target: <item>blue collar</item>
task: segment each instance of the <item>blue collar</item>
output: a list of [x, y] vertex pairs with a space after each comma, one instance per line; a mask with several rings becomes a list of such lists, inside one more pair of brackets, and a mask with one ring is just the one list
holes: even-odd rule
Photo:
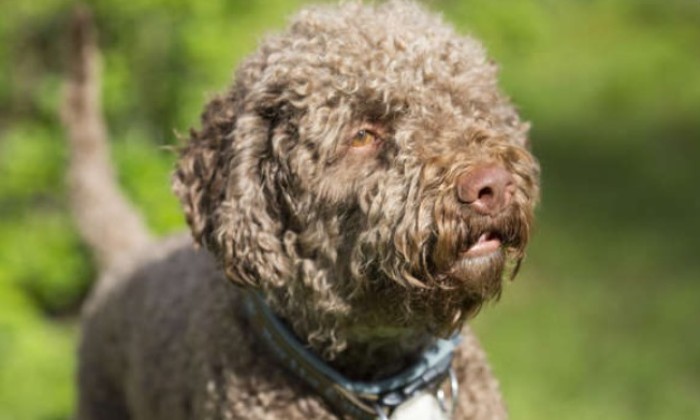
[[387, 418], [396, 407], [420, 391], [437, 387], [449, 376], [451, 381], [453, 401], [456, 393], [457, 381], [450, 369], [454, 350], [461, 341], [461, 336], [456, 335], [447, 340], [439, 339], [421, 355], [416, 363], [398, 374], [382, 380], [370, 382], [350, 380], [332, 368], [304, 346], [299, 340], [275, 315], [257, 292], [247, 291], [245, 301], [245, 307], [249, 320], [262, 340], [280, 362], [309, 385], [345, 418], [370, 419]]

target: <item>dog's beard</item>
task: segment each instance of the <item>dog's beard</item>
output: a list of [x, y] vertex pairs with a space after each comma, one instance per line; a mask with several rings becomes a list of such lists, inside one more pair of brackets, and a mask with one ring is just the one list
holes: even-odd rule
[[411, 295], [411, 309], [413, 313], [413, 317], [427, 322], [426, 328], [432, 333], [441, 336], [448, 336], [460, 329], [466, 319], [476, 314], [484, 303], [500, 296], [507, 259], [505, 250], [500, 249], [488, 255], [472, 258], [463, 258], [455, 260], [448, 271], [434, 276], [436, 281], [433, 286], [423, 289], [414, 289], [407, 292]]
[[[340, 254], [352, 255], [348, 267], [339, 259], [344, 274], [337, 277], [354, 279], [349, 283], [352, 319], [363, 325], [368, 335], [377, 335], [382, 338], [421, 332], [432, 335], [447, 336], [461, 328], [467, 318], [476, 314], [483, 304], [500, 296], [503, 279], [515, 275], [529, 237], [532, 208], [528, 205], [515, 202], [501, 214], [493, 217], [473, 214], [453, 198], [452, 190], [446, 190], [443, 194], [427, 198], [409, 211], [401, 213], [401, 219], [371, 224], [361, 218], [362, 212], [355, 213], [357, 219], [346, 219], [345, 242]], [[499, 246], [475, 254], [468, 251], [483, 238], [493, 241], [498, 240]], [[354, 230], [360, 226], [370, 226], [367, 230]]]
[[[520, 265], [529, 236], [532, 210], [526, 207], [514, 205], [498, 216], [488, 217], [469, 214], [458, 204], [446, 204], [437, 200], [433, 213], [433, 222], [422, 232], [414, 232], [415, 241], [422, 244], [409, 264], [413, 287], [401, 287], [400, 292], [406, 294], [405, 315], [409, 322], [423, 323], [432, 333], [445, 336], [460, 329], [466, 319], [476, 314], [483, 304], [500, 296], [504, 278], [515, 276]], [[470, 252], [478, 242], [490, 242], [491, 249], [483, 253]], [[405, 279], [398, 279], [397, 283], [406, 283]]]
[[388, 338], [393, 335], [413, 334], [419, 331], [432, 335], [446, 337], [459, 330], [467, 318], [474, 315], [485, 302], [500, 295], [502, 280], [508, 260], [505, 250], [499, 250], [486, 256], [458, 261], [454, 261], [450, 271], [442, 273], [430, 273], [430, 279], [420, 286], [414, 283], [424, 278], [417, 272], [412, 276], [414, 285], [407, 285], [403, 279], [397, 280], [377, 272], [366, 282], [371, 286], [357, 297], [366, 305], [357, 305], [363, 313], [358, 315], [367, 329], [373, 330], [372, 334], [386, 334]]

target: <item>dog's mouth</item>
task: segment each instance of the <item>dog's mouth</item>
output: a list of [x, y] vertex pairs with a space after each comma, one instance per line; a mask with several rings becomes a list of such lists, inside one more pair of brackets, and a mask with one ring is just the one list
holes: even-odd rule
[[475, 229], [470, 232], [464, 232], [449, 267], [446, 271], [448, 277], [459, 282], [461, 286], [473, 291], [477, 291], [485, 297], [497, 289], [506, 261], [509, 247], [513, 245], [515, 238], [498, 228], [498, 224], [490, 224], [479, 229]]
[[459, 255], [460, 259], [466, 258], [469, 259], [487, 256], [499, 251], [503, 244], [501, 236], [498, 232], [490, 230], [482, 233], [477, 236], [476, 240], [470, 240], [464, 241], [463, 245], [459, 251]]

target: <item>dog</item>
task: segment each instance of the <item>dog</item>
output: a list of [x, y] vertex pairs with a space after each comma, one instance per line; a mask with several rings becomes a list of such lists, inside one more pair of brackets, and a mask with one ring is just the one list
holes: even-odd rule
[[531, 233], [539, 189], [539, 166], [528, 145], [528, 126], [497, 85], [497, 68], [476, 39], [459, 35], [439, 17], [408, 1], [393, 1], [378, 5], [317, 6], [301, 11], [282, 34], [268, 37], [238, 68], [232, 88], [207, 103], [198, 129], [192, 130], [176, 164], [172, 183], [192, 234], [155, 240], [116, 186], [109, 160], [105, 129], [100, 115], [97, 51], [86, 14], [76, 20], [74, 57], [63, 116], [71, 146], [71, 197], [80, 230], [96, 254], [102, 275], [84, 308], [78, 371], [80, 419], [217, 419], [426, 418], [501, 419], [507, 416], [499, 388], [477, 339], [465, 323], [484, 303], [499, 298], [504, 278], [516, 276]]

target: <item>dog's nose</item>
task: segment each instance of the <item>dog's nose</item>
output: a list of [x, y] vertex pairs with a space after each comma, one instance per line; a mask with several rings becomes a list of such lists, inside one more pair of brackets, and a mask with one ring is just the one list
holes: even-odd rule
[[503, 167], [497, 164], [488, 164], [477, 166], [466, 172], [458, 176], [456, 183], [457, 193], [458, 199], [463, 203], [467, 204], [476, 212], [486, 215], [495, 215], [504, 209], [511, 201], [515, 188], [512, 175]]

